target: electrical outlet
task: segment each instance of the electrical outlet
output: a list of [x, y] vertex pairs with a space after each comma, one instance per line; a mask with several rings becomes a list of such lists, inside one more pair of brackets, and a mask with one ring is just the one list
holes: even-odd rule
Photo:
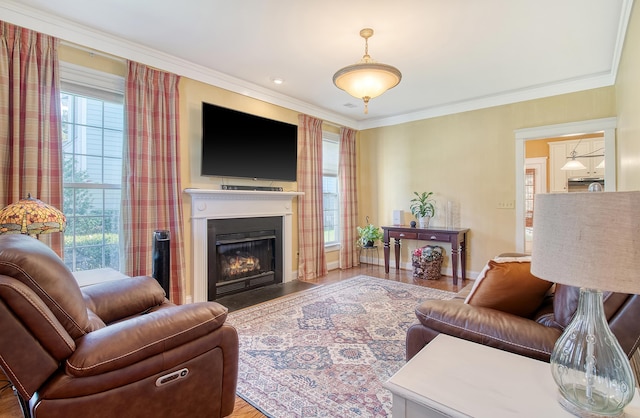
[[514, 209], [515, 207], [515, 202], [512, 200], [508, 200], [506, 201], [499, 201], [497, 205], [497, 208], [500, 209]]

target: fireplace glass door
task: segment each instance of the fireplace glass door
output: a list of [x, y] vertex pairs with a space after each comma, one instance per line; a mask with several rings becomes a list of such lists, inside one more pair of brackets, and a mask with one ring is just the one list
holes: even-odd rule
[[259, 278], [264, 277], [271, 281], [267, 276], [273, 275], [275, 268], [275, 256], [274, 252], [275, 236], [272, 231], [259, 231], [260, 235], [265, 234], [264, 236], [235, 238], [233, 236], [228, 236], [224, 235], [218, 236], [216, 248], [217, 255], [218, 277], [217, 285], [222, 286], [229, 286], [233, 282], [241, 281], [247, 278], [251, 278], [255, 282], [260, 282]]
[[209, 245], [209, 300], [214, 300], [225, 295], [232, 294], [259, 287], [282, 282], [281, 256], [282, 256], [281, 218], [250, 218], [246, 219], [229, 219], [209, 221], [208, 241]]

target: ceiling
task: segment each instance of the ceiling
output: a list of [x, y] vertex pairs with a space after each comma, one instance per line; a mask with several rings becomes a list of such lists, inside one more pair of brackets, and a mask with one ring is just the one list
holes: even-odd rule
[[[605, 86], [613, 85], [633, 0], [347, 0], [186, 0], [179, 2], [172, 0], [19, 0], [0, 0], [0, 19], [56, 36], [63, 40], [143, 63], [318, 117], [337, 124], [363, 129]], [[338, 69], [359, 61], [364, 52], [364, 42], [358, 32], [365, 27], [372, 27], [376, 33], [369, 41], [369, 53], [374, 60], [397, 67], [404, 77], [398, 86], [370, 102], [368, 115], [363, 114], [363, 103], [333, 85], [332, 76]], [[284, 84], [274, 85], [273, 78], [283, 78]]]

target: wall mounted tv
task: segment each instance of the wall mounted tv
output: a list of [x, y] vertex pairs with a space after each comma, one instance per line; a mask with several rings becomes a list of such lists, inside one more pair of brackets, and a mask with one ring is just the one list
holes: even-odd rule
[[202, 107], [202, 146], [201, 175], [206, 176], [214, 176], [296, 182], [297, 156], [297, 126], [237, 111], [203, 102]]

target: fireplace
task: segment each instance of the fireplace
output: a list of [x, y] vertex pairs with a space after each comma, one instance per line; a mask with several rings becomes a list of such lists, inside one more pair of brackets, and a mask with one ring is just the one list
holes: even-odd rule
[[207, 220], [208, 258], [208, 292], [209, 300], [214, 300], [220, 297], [281, 282], [283, 281], [282, 266], [282, 217], [254, 217], [251, 218], [213, 219]]
[[208, 230], [210, 220], [222, 220], [234, 218], [244, 219], [244, 223], [252, 218], [276, 217], [281, 227], [282, 247], [279, 257], [276, 251], [276, 264], [281, 266], [281, 282], [287, 282], [296, 278], [292, 267], [295, 261], [293, 243], [293, 226], [292, 222], [293, 208], [293, 200], [302, 193], [296, 192], [233, 190], [218, 190], [189, 188], [184, 191], [190, 196], [191, 206], [190, 211], [192, 256], [191, 263], [192, 269], [191, 273], [193, 294], [186, 296], [185, 303], [213, 300], [209, 292], [209, 266], [210, 244]]

